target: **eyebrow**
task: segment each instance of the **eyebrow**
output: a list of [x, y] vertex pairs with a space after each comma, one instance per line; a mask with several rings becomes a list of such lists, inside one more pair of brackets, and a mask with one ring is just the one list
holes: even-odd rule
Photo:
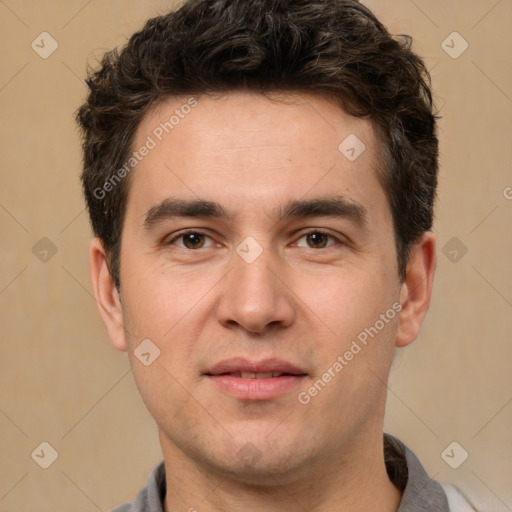
[[321, 216], [346, 219], [351, 221], [361, 228], [366, 228], [368, 224], [368, 211], [363, 205], [343, 196], [317, 198], [309, 200], [293, 200], [286, 204], [279, 214], [279, 219], [288, 218], [307, 218]]
[[[291, 200], [282, 207], [278, 208], [278, 220], [317, 217], [321, 216], [346, 219], [352, 222], [361, 228], [366, 228], [368, 224], [368, 211], [363, 205], [343, 196], [324, 197], [307, 200]], [[232, 219], [233, 215], [226, 210], [223, 206], [215, 202], [201, 199], [191, 200], [169, 197], [149, 209], [146, 214], [143, 225], [145, 230], [149, 230], [156, 225], [163, 221], [178, 217], [191, 218], [216, 218], [226, 220]]]
[[149, 209], [145, 216], [144, 227], [147, 231], [155, 225], [163, 221], [177, 217], [196, 218], [214, 218], [227, 219], [231, 217], [225, 209], [219, 204], [215, 202], [198, 199], [199, 200], [189, 200], [174, 198], [166, 198], [163, 201]]

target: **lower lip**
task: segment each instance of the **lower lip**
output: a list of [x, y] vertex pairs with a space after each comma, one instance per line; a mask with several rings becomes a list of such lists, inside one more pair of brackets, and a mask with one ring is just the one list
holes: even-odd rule
[[290, 375], [261, 379], [246, 379], [229, 375], [220, 375], [212, 376], [207, 377], [225, 393], [241, 400], [266, 400], [275, 398], [302, 385], [305, 376], [298, 376]]

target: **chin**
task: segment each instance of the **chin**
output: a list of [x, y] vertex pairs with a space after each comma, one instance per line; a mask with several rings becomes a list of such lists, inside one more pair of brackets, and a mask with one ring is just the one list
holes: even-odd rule
[[[293, 438], [285, 432], [285, 438], [276, 438], [271, 441], [264, 435], [255, 435], [251, 436], [246, 433], [225, 443], [222, 447], [217, 443], [218, 450], [208, 456], [203, 453], [202, 459], [210, 468], [228, 478], [251, 487], [270, 487], [290, 483], [299, 478], [305, 467], [309, 467], [316, 450]], [[266, 430], [267, 434], [272, 430]], [[298, 446], [302, 447], [299, 452]]]

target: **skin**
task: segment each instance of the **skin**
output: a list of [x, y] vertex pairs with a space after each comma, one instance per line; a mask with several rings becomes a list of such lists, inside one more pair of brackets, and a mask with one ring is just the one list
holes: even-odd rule
[[[121, 299], [118, 295], [107, 267], [107, 254], [98, 238], [91, 242], [91, 276], [99, 308], [113, 346], [128, 352], [138, 389], [156, 422], [166, 466], [168, 488], [164, 510], [233, 511], [273, 511], [396, 510], [402, 496], [387, 477], [383, 457], [382, 437], [387, 381], [395, 347], [404, 347], [415, 339], [429, 306], [435, 267], [435, 237], [428, 231], [412, 249], [405, 280], [399, 280], [391, 211], [377, 174], [381, 162], [376, 135], [369, 121], [355, 118], [324, 98], [302, 94], [270, 99], [255, 94], [235, 92], [220, 96], [201, 96], [196, 107], [141, 161], [131, 175], [120, 257]], [[242, 400], [221, 392], [202, 372], [221, 360], [237, 356], [260, 360], [272, 356], [291, 362], [308, 373], [300, 387], [269, 400]], [[403, 308], [307, 405], [298, 402], [298, 392], [309, 389], [349, 348], [359, 333], [372, 326], [397, 300]], [[365, 226], [350, 217], [319, 216], [300, 218], [279, 216], [279, 211], [288, 201], [340, 197], [365, 209]], [[171, 196], [179, 199], [216, 201], [228, 211], [230, 218], [164, 217], [145, 227], [147, 212]], [[155, 128], [188, 98], [171, 98], [149, 112], [138, 127], [133, 146], [140, 147]], [[355, 134], [367, 147], [355, 161], [349, 161], [337, 148], [349, 134]], [[160, 357], [146, 367], [133, 354], [138, 345], [148, 337], [160, 350]], [[262, 253], [250, 264], [235, 249], [250, 235], [261, 245]], [[189, 227], [202, 233], [192, 247], [176, 235]], [[259, 457], [247, 463], [236, 453], [249, 442]], [[305, 235], [309, 231], [326, 233], [312, 238]]]

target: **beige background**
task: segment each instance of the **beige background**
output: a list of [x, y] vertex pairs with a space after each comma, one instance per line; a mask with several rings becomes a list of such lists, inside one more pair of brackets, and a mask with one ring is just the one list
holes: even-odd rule
[[[172, 6], [170, 1], [107, 0], [72, 1], [0, 0], [0, 34], [3, 58], [0, 73], [1, 157], [0, 219], [1, 241], [0, 306], [1, 324], [0, 381], [0, 511], [81, 512], [105, 511], [133, 497], [161, 456], [155, 428], [135, 388], [126, 356], [110, 346], [92, 297], [88, 273], [88, 246], [90, 231], [79, 184], [80, 148], [73, 113], [85, 97], [85, 62], [93, 64], [103, 51], [121, 43], [147, 18]], [[512, 510], [512, 341], [512, 198], [511, 148], [512, 118], [511, 0], [476, 0], [461, 2], [438, 0], [366, 1], [394, 33], [409, 33], [415, 38], [414, 48], [425, 58], [432, 75], [437, 102], [440, 109], [441, 168], [436, 230], [439, 243], [439, 260], [432, 308], [419, 339], [399, 356], [391, 378], [386, 428], [412, 447], [433, 477], [443, 482], [458, 483], [498, 510]], [[30, 456], [43, 440], [51, 444], [60, 454], [54, 464], [43, 470]], [[447, 466], [440, 454], [454, 440], [470, 454], [458, 470]], [[60, 46], [44, 60], [30, 46], [42, 31], [50, 33]], [[455, 60], [440, 45], [455, 30], [470, 44], [467, 50]], [[34, 245], [44, 236], [51, 240], [58, 251], [44, 264], [33, 252]], [[454, 236], [468, 251], [455, 263], [451, 245], [442, 250]], [[453, 52], [463, 43], [455, 38]]]

